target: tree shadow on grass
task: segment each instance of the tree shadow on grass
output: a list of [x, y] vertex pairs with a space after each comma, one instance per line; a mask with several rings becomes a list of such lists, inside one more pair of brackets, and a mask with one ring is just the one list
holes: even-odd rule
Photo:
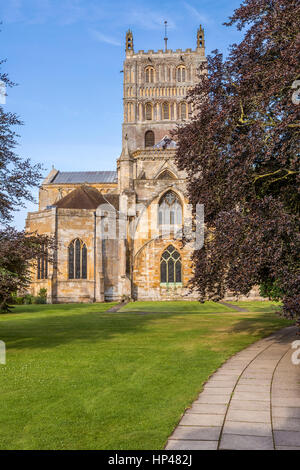
[[[24, 318], [11, 315], [5, 315], [0, 323], [0, 332], [1, 338], [6, 344], [8, 349], [22, 349], [35, 348], [37, 349], [54, 348], [59, 345], [78, 342], [103, 342], [115, 337], [125, 334], [131, 334], [142, 331], [151, 321], [157, 319], [158, 314], [141, 315], [136, 312], [132, 314], [125, 312], [118, 315], [104, 312], [89, 312], [69, 314], [64, 310], [61, 314], [49, 313], [49, 315], [29, 315]], [[178, 316], [182, 317], [182, 313], [171, 314], [171, 311], [168, 316], [172, 315], [174, 317]], [[164, 318], [165, 313], [159, 315]]]
[[[269, 335], [276, 330], [284, 328], [293, 325], [293, 322], [283, 318], [278, 314], [274, 312], [264, 312], [264, 316], [249, 316], [236, 322], [228, 331], [233, 334], [246, 333], [250, 335], [254, 335], [258, 337], [265, 337]], [[276, 314], [277, 324], [278, 325], [274, 325], [274, 320]]]
[[[0, 335], [2, 340], [6, 342], [7, 348], [18, 349], [51, 349], [63, 344], [75, 343], [102, 342], [128, 334], [140, 333], [154, 320], [170, 317], [181, 319], [185, 316], [185, 312], [148, 312], [144, 315], [141, 311], [109, 313], [102, 310], [102, 304], [97, 313], [97, 305], [86, 306], [85, 311], [81, 313], [82, 305], [65, 305], [56, 310], [54, 305], [45, 306], [38, 312], [33, 308], [26, 308], [26, 317], [11, 315], [2, 316], [5, 321], [0, 321]], [[269, 313], [268, 318], [253, 316], [238, 320], [232, 319], [234, 323], [230, 328], [228, 324], [228, 332], [238, 334], [243, 333], [257, 335], [262, 334], [266, 335], [274, 331], [274, 314]], [[209, 312], [186, 312], [190, 316], [201, 316], [209, 321], [209, 315], [217, 315], [220, 321], [224, 312], [213, 313]], [[281, 320], [279, 327], [288, 325], [287, 321]], [[213, 330], [213, 326], [207, 325], [208, 331]]]
[[15, 315], [34, 314], [32, 315], [55, 312], [53, 314], [62, 314], [67, 312], [71, 312], [82, 311], [84, 307], [85, 313], [104, 313], [117, 304], [117, 302], [109, 302], [105, 303], [76, 303], [54, 304], [30, 304], [14, 305], [10, 306], [11, 310], [10, 312], [0, 312], [0, 318], [7, 318]]

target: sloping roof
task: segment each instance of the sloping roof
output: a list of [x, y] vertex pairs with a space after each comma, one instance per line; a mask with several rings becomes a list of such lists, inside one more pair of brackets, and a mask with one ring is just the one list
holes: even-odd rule
[[117, 194], [105, 194], [103, 197], [107, 203], [111, 204], [116, 210], [119, 210], [119, 195]]
[[60, 172], [59, 170], [51, 182], [51, 184], [72, 183], [117, 183], [117, 171], [94, 171], [72, 172]]
[[97, 189], [92, 187], [84, 185], [74, 190], [57, 202], [55, 205], [58, 208], [81, 209], [96, 209], [99, 205], [104, 204], [110, 203], [118, 210], [118, 195], [107, 195], [103, 196]]

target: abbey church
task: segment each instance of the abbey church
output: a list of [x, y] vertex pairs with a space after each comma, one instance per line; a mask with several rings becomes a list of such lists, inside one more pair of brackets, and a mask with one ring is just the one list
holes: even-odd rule
[[191, 256], [193, 247], [188, 243], [183, 245], [179, 236], [182, 224], [191, 216], [186, 193], [186, 174], [178, 170], [174, 162], [176, 142], [172, 140], [170, 131], [190, 118], [192, 114], [191, 104], [186, 101], [187, 92], [197, 83], [199, 64], [205, 60], [204, 32], [201, 26], [197, 32], [195, 49], [169, 50], [165, 41], [165, 50], [134, 51], [132, 31], [126, 33], [126, 55], [123, 68], [124, 76], [123, 92], [124, 114], [122, 129], [122, 152], [116, 163], [116, 171], [62, 172], [53, 168], [40, 187], [39, 198], [39, 211], [27, 214], [26, 230], [54, 236], [56, 241], [55, 265], [48, 264], [47, 256], [38, 260], [32, 275], [32, 292], [35, 296], [40, 289], [46, 287], [49, 302], [97, 302], [117, 300], [128, 298], [139, 300], [166, 300], [179, 299], [188, 300], [194, 297], [187, 286], [192, 274]]

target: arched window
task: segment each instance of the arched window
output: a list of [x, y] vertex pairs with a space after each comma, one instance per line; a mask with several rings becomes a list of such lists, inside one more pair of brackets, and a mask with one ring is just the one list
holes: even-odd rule
[[43, 251], [44, 253], [39, 256], [37, 260], [37, 279], [47, 279], [48, 277], [48, 255], [47, 250], [43, 245]]
[[153, 147], [155, 143], [154, 131], [148, 130], [145, 134], [145, 147]]
[[182, 207], [179, 199], [177, 195], [172, 191], [168, 191], [161, 199], [159, 203], [158, 216], [158, 222], [159, 226], [172, 226], [176, 225], [177, 226], [182, 224]]
[[153, 83], [154, 81], [155, 74], [155, 70], [154, 67], [150, 66], [148, 66], [147, 68], [146, 66], [145, 73], [146, 83]]
[[187, 119], [187, 103], [181, 103], [180, 106], [180, 116], [182, 120]]
[[145, 110], [145, 114], [146, 120], [152, 120], [153, 118], [153, 108], [151, 103], [146, 103]]
[[87, 279], [87, 249], [85, 244], [79, 239], [74, 239], [70, 244], [68, 248], [69, 272], [69, 279]]
[[169, 120], [170, 118], [170, 108], [169, 103], [163, 103], [163, 111], [162, 109], [163, 113], [162, 112], [163, 116], [164, 121], [165, 120]]
[[182, 267], [181, 258], [179, 252], [171, 245], [169, 245], [162, 255], [160, 262], [160, 283], [174, 284], [182, 282]]
[[180, 82], [185, 82], [186, 80], [186, 67], [182, 65], [180, 65], [177, 69], [177, 81]]

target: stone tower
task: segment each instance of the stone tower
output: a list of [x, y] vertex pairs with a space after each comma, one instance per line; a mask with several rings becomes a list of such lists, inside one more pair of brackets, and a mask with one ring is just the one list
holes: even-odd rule
[[197, 70], [200, 63], [205, 60], [204, 31], [201, 25], [197, 32], [197, 46], [195, 50], [189, 49], [184, 50], [178, 49], [174, 51], [167, 48], [155, 52], [151, 50], [147, 51], [141, 50], [134, 52], [133, 35], [130, 29], [126, 34], [126, 56], [123, 69], [124, 75], [123, 98], [124, 107], [123, 128], [123, 150], [125, 143], [125, 135], [128, 139], [128, 147], [130, 151], [151, 147], [156, 144], [174, 128], [178, 122], [189, 118], [191, 110], [185, 99], [187, 92], [197, 83]]
[[[185, 195], [186, 176], [183, 171], [178, 171], [174, 161], [176, 150], [176, 144], [171, 138], [171, 130], [191, 117], [192, 109], [186, 98], [187, 92], [198, 82], [198, 69], [201, 62], [205, 61], [204, 32], [201, 25], [197, 32], [195, 50], [168, 50], [167, 37], [164, 38], [166, 48], [156, 51], [152, 50], [135, 52], [132, 30], [126, 32], [126, 55], [123, 67], [124, 78], [123, 87], [123, 100], [124, 112], [122, 128], [122, 152], [118, 162], [118, 187], [120, 199], [119, 208], [128, 232], [127, 239], [119, 241], [119, 292], [121, 296], [128, 295], [134, 298], [157, 299], [183, 298], [187, 281], [191, 275], [190, 261], [191, 251], [187, 245], [181, 252], [182, 262], [185, 267], [183, 271], [183, 283], [172, 289], [159, 282], [160, 257], [165, 245], [177, 247], [173, 235], [165, 241], [160, 232], [161, 228], [157, 215], [157, 208], [165, 194], [169, 193], [170, 198], [177, 197], [182, 210], [183, 218], [189, 217], [187, 206], [188, 201]], [[127, 228], [135, 226], [134, 233]]]

